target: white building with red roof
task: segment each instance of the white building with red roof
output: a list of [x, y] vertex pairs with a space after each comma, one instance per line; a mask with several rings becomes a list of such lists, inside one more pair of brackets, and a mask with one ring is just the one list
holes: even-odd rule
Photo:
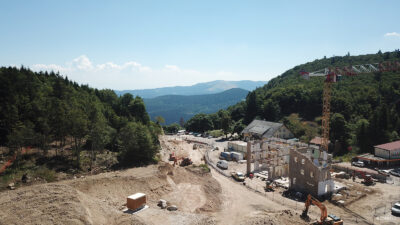
[[387, 159], [400, 159], [400, 140], [398, 141], [392, 142], [374, 146], [375, 152], [375, 156], [381, 157]]

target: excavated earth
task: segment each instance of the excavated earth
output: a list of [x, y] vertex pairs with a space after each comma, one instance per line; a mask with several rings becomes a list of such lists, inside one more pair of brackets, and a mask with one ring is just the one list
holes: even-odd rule
[[[0, 192], [0, 224], [107, 224], [209, 224], [210, 220], [207, 215], [200, 215], [200, 213], [218, 211], [221, 204], [220, 197], [221, 188], [218, 182], [211, 177], [210, 173], [204, 173], [199, 167], [174, 168], [166, 163], [160, 163], [159, 165], [130, 169], [124, 171], [112, 172], [60, 182], [30, 186], [11, 191]], [[149, 208], [135, 214], [124, 213], [126, 206], [126, 197], [137, 192], [146, 193]], [[177, 206], [179, 210], [175, 212], [160, 209], [157, 204], [160, 197]]]

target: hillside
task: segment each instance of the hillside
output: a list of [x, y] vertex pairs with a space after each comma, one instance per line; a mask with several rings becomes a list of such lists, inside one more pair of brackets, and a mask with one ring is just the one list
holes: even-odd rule
[[126, 93], [129, 93], [135, 96], [137, 95], [143, 98], [154, 98], [159, 96], [168, 95], [194, 95], [213, 94], [225, 91], [234, 88], [240, 88], [246, 90], [251, 91], [258, 87], [261, 87], [268, 82], [264, 81], [252, 81], [248, 80], [236, 81], [231, 81], [217, 80], [215, 81], [207, 82], [203, 83], [199, 83], [191, 86], [181, 86], [158, 88], [153, 89], [131, 90], [125, 90], [121, 91], [115, 90], [117, 95], [122, 95]]
[[[94, 160], [96, 152], [102, 152], [106, 149], [118, 153], [119, 163], [133, 165], [151, 163], [159, 147], [158, 136], [161, 132], [161, 127], [151, 121], [141, 98], [129, 94], [119, 97], [111, 90], [100, 90], [91, 88], [86, 85], [80, 85], [63, 77], [59, 74], [44, 72], [34, 72], [26, 68], [0, 67], [0, 145], [2, 150], [0, 162], [13, 159], [17, 162], [4, 171], [0, 171], [0, 175], [4, 174], [9, 178], [23, 167], [25, 158], [20, 157], [21, 153], [30, 149], [39, 149], [38, 154], [34, 154], [31, 162], [39, 161], [47, 163], [51, 161], [50, 157], [55, 160], [57, 165], [64, 162], [80, 170], [83, 163], [88, 165], [87, 161], [83, 162], [81, 156], [86, 149], [91, 151], [90, 160]], [[29, 173], [39, 168], [35, 165], [29, 164]], [[61, 151], [68, 148], [63, 156], [58, 156], [57, 151]], [[47, 154], [50, 150], [56, 154]]]
[[216, 112], [221, 109], [224, 109], [233, 104], [245, 99], [248, 91], [238, 88], [234, 88], [217, 94], [197, 95], [186, 96], [180, 95], [167, 95], [154, 98], [150, 99], [143, 99], [147, 110], [151, 118], [153, 119], [157, 116], [162, 116], [165, 120], [166, 124], [177, 123], [179, 122], [181, 117], [186, 121], [194, 115], [198, 113], [212, 113]]
[[[328, 67], [339, 67], [370, 63], [378, 63], [384, 61], [400, 61], [400, 50], [397, 51], [356, 56], [347, 55], [342, 57], [338, 56], [319, 59], [295, 67], [268, 82], [268, 84], [249, 93], [245, 102], [234, 105], [227, 109], [232, 120], [231, 127], [235, 132], [239, 132], [241, 128], [256, 118], [272, 121], [283, 121], [302, 141], [307, 141], [319, 133], [320, 117], [322, 113], [322, 96], [323, 78], [312, 78], [306, 81], [298, 74], [302, 70], [311, 72]], [[399, 139], [400, 127], [400, 72], [383, 72], [385, 73], [366, 74], [358, 76], [345, 77], [333, 86], [331, 104], [331, 126], [330, 139], [333, 144], [336, 140], [338, 144], [330, 146], [342, 154], [347, 152], [347, 147], [351, 146], [356, 151], [367, 152], [372, 151], [372, 146], [378, 144]], [[220, 128], [214, 125], [213, 129]]]

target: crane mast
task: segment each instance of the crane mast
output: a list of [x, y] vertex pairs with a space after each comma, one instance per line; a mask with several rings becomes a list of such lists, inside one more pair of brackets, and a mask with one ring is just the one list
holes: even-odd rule
[[322, 122], [322, 140], [321, 147], [323, 151], [328, 151], [329, 140], [330, 122], [330, 110], [331, 96], [332, 84], [337, 82], [343, 75], [348, 76], [353, 76], [363, 74], [373, 73], [378, 72], [387, 72], [391, 71], [393, 72], [400, 71], [400, 62], [396, 61], [384, 61], [386, 62], [358, 65], [348, 66], [340, 68], [339, 67], [331, 68], [327, 68], [313, 72], [309, 73], [302, 70], [300, 73], [303, 77], [308, 80], [312, 77], [325, 77], [323, 89], [323, 99]]

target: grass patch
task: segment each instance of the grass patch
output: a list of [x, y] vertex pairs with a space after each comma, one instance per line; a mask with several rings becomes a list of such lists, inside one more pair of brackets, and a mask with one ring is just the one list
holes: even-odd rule
[[213, 131], [209, 131], [208, 134], [214, 137], [220, 137], [224, 135], [223, 130], [211, 130]]
[[204, 171], [208, 173], [209, 171], [210, 173], [210, 169], [207, 164], [201, 164], [198, 166], [204, 170]]
[[53, 170], [51, 170], [44, 166], [40, 166], [35, 171], [34, 170], [32, 175], [35, 177], [39, 177], [47, 181], [48, 182], [52, 182], [56, 180], [56, 172]]
[[351, 159], [356, 156], [357, 156], [357, 153], [356, 152], [352, 152], [341, 156], [336, 156], [335, 155], [334, 160], [338, 160], [344, 162], [351, 162]]

